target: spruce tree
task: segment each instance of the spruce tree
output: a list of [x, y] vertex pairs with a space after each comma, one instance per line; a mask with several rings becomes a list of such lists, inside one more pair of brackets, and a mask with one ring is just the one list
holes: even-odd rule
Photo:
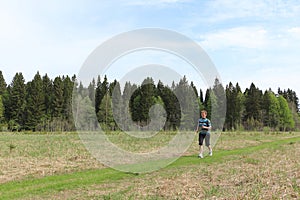
[[234, 128], [235, 120], [234, 122], [235, 109], [234, 111], [235, 106], [234, 101], [235, 100], [234, 89], [235, 89], [232, 83], [230, 81], [229, 85], [226, 86], [226, 92], [227, 104], [227, 108], [226, 117], [225, 126], [227, 130], [232, 130], [230, 129]]
[[111, 130], [115, 129], [114, 124], [115, 124], [114, 122], [112, 108], [112, 104], [111, 97], [109, 94], [109, 92], [107, 92], [105, 96], [103, 98], [101, 102], [99, 112], [97, 113], [98, 117], [98, 119], [100, 119], [99, 123], [102, 124], [101, 127], [103, 129], [107, 130]]
[[[262, 91], [260, 90], [252, 83], [249, 89], [247, 88], [245, 92], [245, 112], [244, 116], [245, 116], [244, 120], [250, 122], [252, 123], [247, 123], [247, 128], [252, 129], [258, 129], [262, 128], [262, 121], [263, 123], [262, 114]], [[253, 120], [253, 124], [252, 122]]]
[[[125, 130], [126, 127], [124, 126], [123, 121], [123, 117], [124, 113], [123, 108], [123, 104], [120, 85], [117, 81], [114, 81], [114, 85], [113, 90], [112, 88], [109, 90], [112, 90], [112, 105], [113, 116], [115, 124], [114, 129], [121, 128], [119, 129]], [[118, 124], [121, 127], [117, 127], [117, 122]]]
[[18, 129], [22, 128], [24, 121], [25, 98], [26, 92], [25, 85], [25, 81], [23, 76], [22, 73], [16, 73], [12, 81], [9, 92], [9, 109], [8, 109], [10, 120], [10, 128], [13, 129]]
[[26, 88], [26, 102], [25, 115], [25, 119], [24, 117], [25, 123], [24, 128], [28, 130], [32, 130], [35, 131], [37, 127], [40, 123], [43, 115], [44, 115], [43, 111], [45, 110], [44, 98], [43, 87], [42, 79], [38, 71], [37, 73], [32, 81], [27, 83]]
[[245, 98], [238, 83], [236, 83], [235, 90], [236, 101], [235, 102], [235, 112], [234, 116], [235, 126], [236, 129], [240, 127], [242, 123], [243, 113], [245, 109], [244, 104]]
[[71, 77], [67, 76], [63, 79], [63, 108], [62, 112], [65, 119], [70, 122], [72, 121], [72, 107], [71, 109], [72, 103], [72, 95], [74, 84], [74, 82], [69, 78]]
[[204, 100], [203, 93], [202, 89], [200, 89], [200, 96], [199, 97], [201, 104], [204, 104]]
[[133, 90], [134, 92], [134, 87], [132, 86], [130, 82], [126, 82], [124, 88], [122, 96], [122, 100], [123, 104], [122, 108], [122, 121], [121, 123], [123, 127], [121, 128], [124, 130], [130, 130], [132, 123], [132, 115], [130, 111], [130, 102], [132, 95]]
[[7, 86], [4, 78], [1, 69], [0, 71], [0, 95], [3, 95], [5, 93], [6, 89]]
[[152, 105], [153, 106], [155, 102], [154, 96], [155, 97], [156, 92], [156, 88], [154, 84], [154, 82], [152, 78], [146, 78], [143, 82], [140, 88], [140, 108], [140, 112], [139, 121], [143, 123], [144, 124], [148, 124], [150, 119], [149, 116], [149, 111]]
[[102, 98], [101, 95], [101, 89], [102, 85], [101, 80], [99, 75], [97, 78], [97, 82], [95, 92], [95, 113], [97, 114], [99, 111]]
[[217, 129], [222, 130], [224, 125], [226, 112], [226, 97], [225, 90], [222, 84], [219, 80], [220, 79], [216, 78], [214, 83], [212, 91], [216, 99], [216, 103], [213, 108], [212, 106], [211, 114], [213, 117], [212, 122], [214, 125], [214, 129], [217, 130]]
[[49, 78], [47, 74], [45, 74], [42, 79], [42, 88], [44, 95], [43, 93], [44, 99], [44, 112], [43, 110], [44, 115], [43, 117], [45, 121], [45, 122], [49, 122], [50, 118], [51, 119], [53, 112], [54, 114], [53, 107], [54, 105], [52, 104], [53, 98], [53, 81]]
[[204, 104], [204, 109], [207, 110], [208, 113], [207, 118], [211, 118], [211, 105], [210, 101], [211, 97], [210, 99], [211, 92], [211, 88], [208, 88], [205, 93]]
[[55, 118], [61, 118], [62, 116], [63, 107], [64, 99], [64, 87], [63, 82], [60, 76], [59, 76], [55, 78], [53, 84], [53, 102], [52, 100], [53, 116]]
[[0, 94], [0, 127], [1, 125], [5, 120], [5, 119], [4, 115], [5, 111], [4, 109], [5, 109], [3, 104], [2, 97]]
[[95, 91], [96, 85], [94, 77], [91, 83], [90, 83], [88, 87], [89, 97], [91, 101], [93, 106], [95, 106]]
[[[106, 93], [110, 92], [109, 91], [109, 84], [107, 78], [106, 74], [103, 81], [100, 85], [100, 89], [95, 91], [100, 93], [96, 94], [97, 100], [94, 101], [97, 101], [99, 103], [98, 107], [95, 109], [99, 111], [95, 114], [97, 114], [98, 120], [100, 122], [104, 122], [105, 120], [106, 114], [105, 116], [102, 110], [101, 112], [101, 106], [103, 99], [106, 95], [110, 95]], [[99, 113], [100, 112], [102, 113]]]
[[199, 117], [199, 103], [198, 98], [195, 94], [194, 90], [188, 82], [186, 76], [184, 76], [175, 87], [174, 92], [179, 102], [180, 106], [181, 114], [180, 125], [180, 129], [185, 130], [190, 130], [194, 129], [196, 121]]
[[235, 87], [230, 81], [229, 85], [226, 86], [226, 95], [227, 103], [226, 118], [225, 122], [227, 131], [228, 130], [235, 129], [239, 128], [242, 122], [242, 116], [244, 100], [244, 96], [238, 83], [237, 83]]

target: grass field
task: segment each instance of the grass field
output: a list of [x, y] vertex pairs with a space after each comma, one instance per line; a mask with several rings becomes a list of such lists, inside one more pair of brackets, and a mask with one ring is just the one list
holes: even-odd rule
[[[151, 173], [139, 174], [126, 173], [107, 168], [94, 159], [84, 147], [76, 133], [37, 134], [9, 133], [0, 133], [0, 199], [197, 199], [201, 198], [206, 199], [300, 199], [300, 133], [271, 133], [249, 132], [228, 132], [221, 135], [214, 149], [214, 157], [197, 158], [198, 149], [196, 137], [194, 142], [184, 156], [165, 168]], [[128, 150], [135, 151], [144, 151], [162, 146], [172, 137], [174, 133], [164, 133], [147, 141], [131, 140], [125, 135], [120, 133], [109, 135], [111, 141], [120, 146], [125, 145], [124, 140], [131, 144]]]

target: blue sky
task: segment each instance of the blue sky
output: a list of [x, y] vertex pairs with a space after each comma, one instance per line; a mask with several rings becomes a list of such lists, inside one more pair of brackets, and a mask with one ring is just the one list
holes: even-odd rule
[[[289, 88], [295, 91], [300, 95], [300, 83], [299, 79], [300, 71], [300, 2], [289, 0], [254, 0], [250, 1], [230, 0], [195, 1], [189, 0], [163, 0], [139, 1], [135, 0], [129, 1], [122, 0], [118, 1], [56, 1], [47, 1], [29, 0], [25, 1], [7, 0], [0, 0], [0, 68], [8, 84], [16, 72], [22, 72], [26, 81], [30, 81], [38, 70], [43, 76], [46, 72], [51, 78], [60, 75], [70, 75], [77, 74], [84, 61], [95, 48], [108, 39], [118, 34], [135, 29], [151, 27], [173, 30], [190, 38], [199, 44], [206, 52], [215, 64], [224, 86], [230, 81], [234, 83], [238, 82], [244, 91], [253, 81], [257, 87], [263, 90], [270, 88], [276, 92], [278, 87], [285, 89]], [[189, 79], [195, 82], [197, 78], [191, 75]], [[187, 69], [187, 74], [192, 73]]]

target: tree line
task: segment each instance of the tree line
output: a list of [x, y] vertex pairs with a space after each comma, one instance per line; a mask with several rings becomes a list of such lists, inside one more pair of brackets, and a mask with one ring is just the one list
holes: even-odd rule
[[291, 131], [300, 129], [300, 118], [298, 97], [292, 89], [282, 90], [278, 88], [277, 94], [271, 90], [262, 91], [252, 83], [243, 93], [238, 83], [234, 84], [230, 83], [225, 87], [216, 79], [214, 85], [203, 93], [203, 89], [197, 89], [193, 82], [189, 82], [185, 76], [177, 83], [173, 82], [171, 86], [165, 85], [160, 80], [156, 85], [151, 77], [146, 78], [140, 86], [126, 81], [122, 91], [120, 84], [116, 80], [109, 82], [106, 76], [94, 79], [86, 86], [76, 80], [76, 76], [60, 76], [50, 79], [46, 73], [43, 77], [37, 72], [32, 80], [26, 83], [22, 73], [16, 73], [11, 83], [6, 83], [0, 70], [0, 130], [18, 131], [22, 130], [39, 131], [73, 131], [77, 129], [94, 130], [100, 124], [102, 128], [109, 130], [131, 130], [135, 127], [141, 129], [155, 127], [167, 130], [175, 130], [179, 129], [194, 130], [201, 109], [208, 109], [208, 118], [214, 117], [213, 125], [215, 129], [232, 130], [264, 130]]

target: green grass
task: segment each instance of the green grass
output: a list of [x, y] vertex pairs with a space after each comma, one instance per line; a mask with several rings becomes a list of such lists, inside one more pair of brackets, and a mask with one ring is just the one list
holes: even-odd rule
[[[55, 194], [62, 191], [78, 189], [100, 184], [116, 182], [122, 180], [129, 180], [137, 177], [142, 179], [150, 174], [140, 174], [126, 173], [107, 168], [103, 169], [93, 170], [88, 170], [66, 174], [62, 174], [44, 177], [45, 178], [36, 178], [24, 180], [7, 182], [0, 185], [0, 193], [1, 199], [6, 199], [29, 198], [35, 196], [46, 196], [51, 194]], [[173, 163], [165, 168], [157, 172], [152, 173], [160, 173], [162, 176], [170, 170], [175, 168], [177, 169], [196, 166], [200, 164], [207, 166], [225, 162], [233, 161], [237, 158], [234, 156], [246, 156], [254, 152], [261, 151], [266, 149], [273, 151], [280, 149], [284, 145], [294, 145], [300, 142], [300, 136], [291, 138], [277, 140], [269, 142], [262, 142], [258, 145], [228, 150], [216, 150], [213, 157], [206, 157], [203, 159], [199, 159], [194, 155], [181, 157]], [[117, 199], [123, 195], [123, 193], [127, 193], [132, 188], [128, 188], [117, 192], [103, 195], [100, 198], [109, 199]], [[217, 186], [212, 186], [205, 190], [205, 196], [208, 197], [214, 196], [221, 193], [221, 189]], [[252, 158], [247, 158], [243, 161], [249, 164], [257, 165], [259, 161]], [[259, 188], [252, 187], [254, 188], [251, 192], [253, 198], [260, 194]], [[293, 187], [299, 191], [296, 181], [294, 181]], [[150, 194], [148, 198], [152, 198]], [[16, 142], [17, 147], [18, 149], [18, 144]], [[153, 198], [157, 199], [154, 195]]]
[[19, 181], [15, 181], [0, 185], [0, 193], [1, 199], [11, 199], [27, 197], [47, 193], [58, 192], [64, 190], [77, 188], [94, 184], [100, 184], [106, 181], [115, 181], [126, 177], [133, 176], [132, 174], [124, 173], [107, 168], [100, 170], [93, 170], [78, 172], [70, 174], [56, 175], [38, 179], [34, 179]]

